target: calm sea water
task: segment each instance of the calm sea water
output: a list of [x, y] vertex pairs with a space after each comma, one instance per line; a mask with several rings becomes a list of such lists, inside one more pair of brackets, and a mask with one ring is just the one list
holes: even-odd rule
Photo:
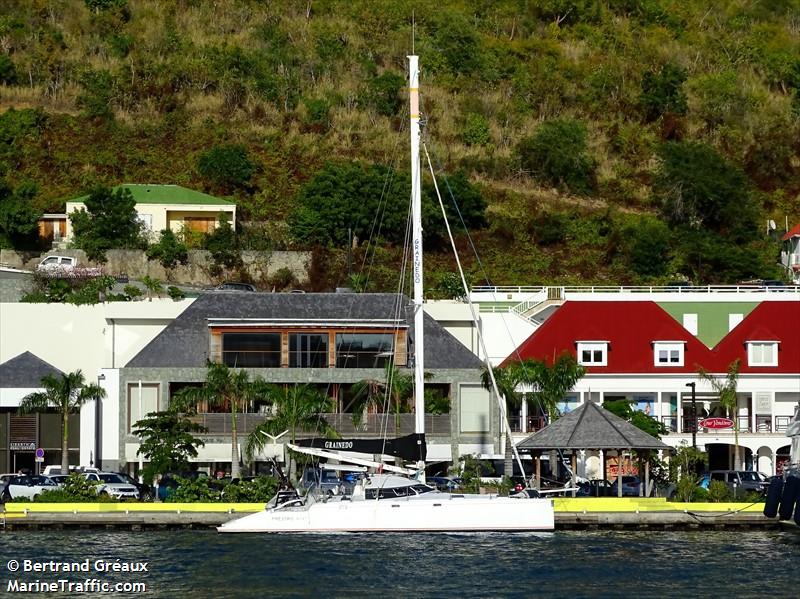
[[[699, 532], [561, 532], [546, 534], [474, 534], [219, 535], [211, 531], [124, 532], [87, 530], [83, 531], [23, 531], [0, 533], [0, 596], [8, 596], [8, 579], [54, 581], [61, 579], [81, 581], [88, 577], [106, 581], [145, 582], [149, 597], [486, 597], [746, 597], [800, 597], [800, 534], [796, 531], [749, 532], [729, 531]], [[8, 571], [8, 560], [56, 560], [79, 561], [103, 558], [125, 562], [148, 561], [148, 573], [13, 574]], [[105, 596], [142, 596], [123, 593]]]

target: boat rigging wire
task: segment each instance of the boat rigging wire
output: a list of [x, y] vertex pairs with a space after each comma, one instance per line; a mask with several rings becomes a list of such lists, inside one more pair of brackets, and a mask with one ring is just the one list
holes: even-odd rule
[[[423, 141], [421, 145], [426, 157], [433, 181], [434, 187], [444, 221], [449, 240], [453, 251], [462, 285], [467, 295], [469, 291], [465, 277], [445, 208], [441, 196], [435, 174], [426, 143]], [[525, 471], [518, 451], [511, 436], [511, 431], [506, 409], [505, 401], [498, 401], [505, 433], [507, 437], [513, 453], [522, 474], [525, 478]], [[498, 398], [502, 398], [495, 377], [492, 366], [490, 362], [482, 333], [478, 327], [477, 333], [480, 346], [483, 353], [493, 390]], [[473, 303], [468, 300], [468, 304], [473, 322], [477, 322], [477, 316]]]

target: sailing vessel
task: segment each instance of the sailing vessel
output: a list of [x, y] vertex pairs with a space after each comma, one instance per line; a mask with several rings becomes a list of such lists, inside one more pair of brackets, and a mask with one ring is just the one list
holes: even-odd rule
[[[411, 55], [409, 59], [410, 118], [412, 186], [412, 236], [414, 344], [415, 434], [395, 442], [355, 440], [313, 440], [288, 447], [294, 451], [375, 468], [381, 473], [368, 475], [356, 484], [351, 495], [329, 493], [321, 497], [309, 493], [302, 498], [293, 490], [282, 490], [267, 505], [263, 511], [228, 522], [217, 528], [218, 532], [354, 532], [489, 531], [549, 531], [554, 529], [554, 513], [552, 500], [532, 497], [521, 493], [519, 497], [502, 497], [495, 495], [444, 493], [424, 483], [425, 458], [423, 301], [419, 84], [418, 57]], [[343, 456], [337, 452], [342, 450], [394, 455], [415, 461], [415, 468], [408, 468]]]

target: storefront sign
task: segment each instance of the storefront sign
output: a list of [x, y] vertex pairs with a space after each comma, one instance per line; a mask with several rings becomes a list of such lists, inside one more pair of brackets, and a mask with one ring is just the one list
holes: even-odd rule
[[699, 426], [703, 428], [714, 429], [725, 429], [734, 427], [734, 423], [731, 419], [722, 417], [714, 417], [710, 418], [706, 418], [699, 421]]
[[36, 451], [36, 442], [11, 442], [8, 448], [12, 451]]

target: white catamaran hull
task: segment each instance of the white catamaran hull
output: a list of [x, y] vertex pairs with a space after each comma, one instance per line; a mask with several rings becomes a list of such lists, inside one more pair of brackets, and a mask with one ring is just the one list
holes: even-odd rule
[[527, 531], [552, 531], [554, 527], [554, 512], [551, 500], [501, 497], [488, 495], [459, 496], [436, 493], [436, 498], [424, 496], [392, 500], [332, 501], [305, 506], [272, 508], [225, 523], [216, 530], [223, 533], [234, 532], [368, 532]]

